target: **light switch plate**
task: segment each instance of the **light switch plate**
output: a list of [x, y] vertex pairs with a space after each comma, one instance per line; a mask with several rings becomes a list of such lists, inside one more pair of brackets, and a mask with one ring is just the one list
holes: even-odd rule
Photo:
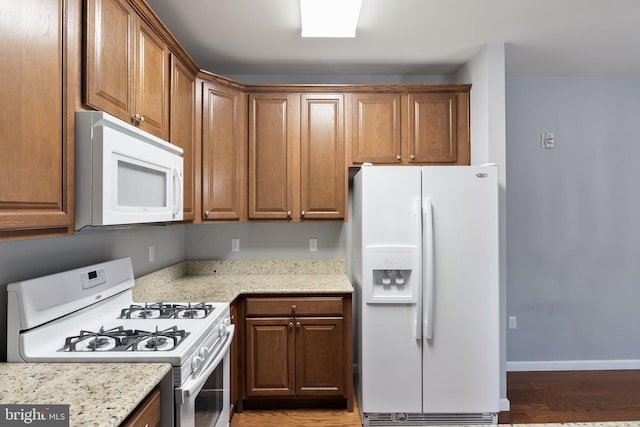
[[546, 132], [541, 134], [541, 147], [544, 149], [550, 149], [555, 148], [555, 137], [554, 133], [548, 132]]

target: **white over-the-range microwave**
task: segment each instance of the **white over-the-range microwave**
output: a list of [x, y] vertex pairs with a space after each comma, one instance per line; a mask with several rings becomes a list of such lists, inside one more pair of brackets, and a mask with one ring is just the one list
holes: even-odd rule
[[134, 224], [164, 223], [183, 220], [183, 166], [182, 149], [103, 112], [95, 111], [76, 111], [75, 119], [75, 227], [77, 231], [91, 227], [120, 226]]

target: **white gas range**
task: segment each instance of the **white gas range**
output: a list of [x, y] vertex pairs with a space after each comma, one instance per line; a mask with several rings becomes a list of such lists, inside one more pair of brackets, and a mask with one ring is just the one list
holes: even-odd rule
[[234, 335], [234, 326], [230, 323], [228, 303], [203, 302], [139, 303], [132, 300], [132, 288], [135, 283], [130, 258], [116, 260], [15, 283], [8, 284], [7, 337], [7, 362], [157, 362], [170, 363], [173, 367], [174, 397], [175, 416], [163, 413], [163, 424], [182, 426], [227, 426], [229, 421], [229, 365], [228, 350]]

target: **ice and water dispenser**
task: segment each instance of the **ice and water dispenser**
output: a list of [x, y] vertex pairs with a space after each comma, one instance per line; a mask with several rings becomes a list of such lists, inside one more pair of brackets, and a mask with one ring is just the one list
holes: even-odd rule
[[366, 271], [370, 278], [365, 283], [366, 303], [417, 303], [417, 289], [419, 285], [419, 257], [418, 248], [414, 246], [367, 246], [365, 250], [365, 259]]

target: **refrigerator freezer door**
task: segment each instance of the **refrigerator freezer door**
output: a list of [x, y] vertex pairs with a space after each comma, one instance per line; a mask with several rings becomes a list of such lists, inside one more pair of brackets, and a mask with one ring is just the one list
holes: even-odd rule
[[[355, 220], [362, 240], [361, 244], [363, 272], [359, 283], [354, 283], [362, 298], [359, 303], [361, 328], [359, 364], [359, 404], [363, 412], [421, 412], [421, 401], [422, 381], [421, 377], [422, 345], [421, 340], [416, 338], [416, 321], [418, 317], [419, 303], [421, 278], [421, 214], [418, 202], [421, 188], [419, 167], [374, 166], [363, 167], [356, 178], [358, 188], [354, 190], [361, 200], [356, 203], [359, 219]], [[373, 286], [373, 270], [379, 267], [380, 257], [369, 259], [369, 255], [384, 253], [383, 248], [391, 249], [397, 248], [414, 259], [406, 265], [402, 262], [394, 261], [395, 257], [381, 257], [389, 265], [392, 275], [396, 264], [399, 269], [411, 271], [410, 275], [405, 273], [406, 283], [401, 286], [418, 287], [415, 292], [410, 292], [411, 302], [384, 303], [384, 288], [379, 289], [379, 301], [367, 302], [367, 287]], [[398, 275], [390, 277], [392, 291]], [[380, 248], [371, 251], [365, 248]]]
[[426, 413], [499, 412], [499, 331], [498, 200], [497, 167], [422, 167], [422, 184], [423, 198], [431, 199], [433, 234], [433, 271], [425, 272], [424, 277], [433, 274], [432, 338], [423, 341], [423, 394], [422, 411]]

